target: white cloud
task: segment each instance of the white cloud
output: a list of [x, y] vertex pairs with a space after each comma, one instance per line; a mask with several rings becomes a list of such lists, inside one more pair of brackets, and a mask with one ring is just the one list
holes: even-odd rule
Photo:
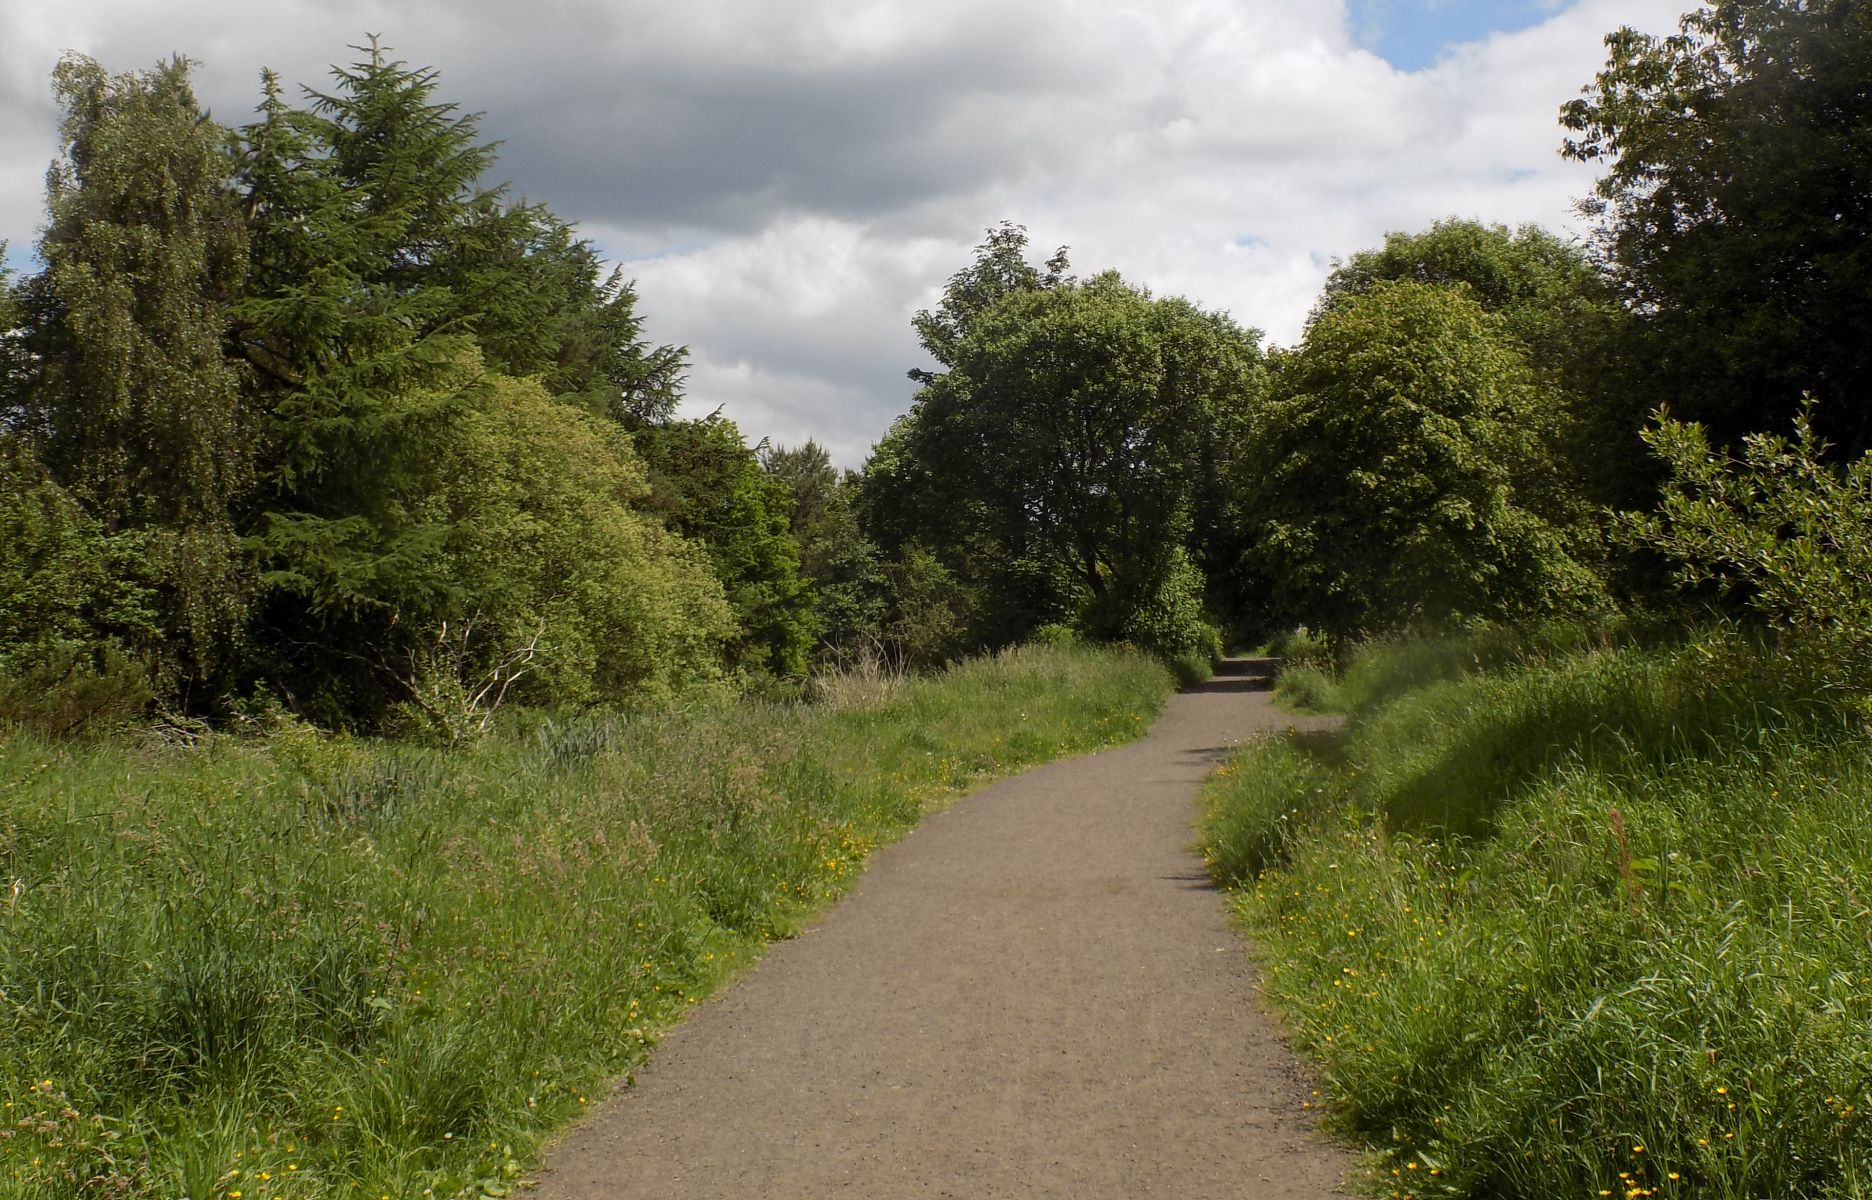
[[1622, 23], [1668, 31], [1685, 0], [1578, 0], [1533, 28], [1446, 50], [1432, 70], [1405, 74], [1356, 44], [1345, 4], [1292, 0], [950, 0], [946, 2], [553, 0], [524, 7], [487, 0], [275, 0], [260, 11], [233, 0], [176, 0], [158, 7], [122, 0], [10, 4], [0, 35], [0, 239], [32, 241], [45, 165], [56, 144], [46, 78], [60, 49], [77, 48], [118, 69], [146, 66], [176, 49], [202, 61], [198, 90], [220, 119], [238, 124], [252, 108], [258, 67], [277, 66], [290, 83], [325, 84], [324, 66], [375, 30], [405, 59], [441, 69], [443, 96], [486, 113], [484, 132], [504, 139], [502, 174], [574, 221], [636, 276], [651, 335], [692, 346], [691, 409], [724, 408], [752, 438], [819, 439], [851, 466], [912, 396], [903, 372], [922, 359], [907, 322], [968, 259], [984, 228], [1004, 218], [1027, 223], [1039, 254], [1067, 242], [1081, 271], [1114, 267], [1160, 293], [1181, 293], [1291, 343], [1323, 279], [1326, 260], [1449, 215], [1563, 227], [1592, 174], [1559, 159], [1556, 114], [1603, 62], [1602, 34]]

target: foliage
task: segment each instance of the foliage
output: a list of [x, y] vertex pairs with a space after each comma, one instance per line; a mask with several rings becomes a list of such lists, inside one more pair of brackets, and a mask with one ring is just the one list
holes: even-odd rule
[[1365, 710], [1343, 742], [1297, 739], [1246, 752], [1211, 789], [1204, 844], [1218, 872], [1240, 883], [1236, 909], [1269, 956], [1263, 974], [1299, 1045], [1325, 1066], [1324, 1107], [1335, 1125], [1373, 1148], [1393, 1194], [1511, 1197], [1613, 1194], [1848, 1197], [1872, 1171], [1864, 1055], [1872, 1009], [1863, 981], [1872, 971], [1854, 883], [1872, 870], [1872, 768], [1858, 711], [1816, 699], [1777, 657], [1721, 635], [1682, 647], [1560, 653], [1402, 693]]
[[1207, 619], [1204, 608], [1203, 577], [1182, 546], [1174, 546], [1168, 551], [1168, 564], [1154, 574], [1148, 591], [1123, 603], [1124, 616], [1120, 631], [1123, 640], [1160, 656], [1174, 665], [1187, 683], [1208, 677], [1210, 668], [1223, 654], [1220, 633]]
[[[925, 350], [946, 370], [957, 367], [963, 342], [973, 335], [976, 323], [984, 312], [1006, 297], [1018, 293], [1051, 290], [1071, 282], [1067, 247], [1060, 247], [1042, 267], [1035, 267], [1025, 259], [1029, 240], [1024, 226], [1005, 221], [988, 231], [971, 264], [948, 279], [941, 303], [935, 311], [919, 310], [911, 322]], [[933, 382], [937, 373], [919, 369], [909, 372], [910, 379], [921, 384]]]
[[1544, 369], [1577, 369], [1583, 366], [1581, 340], [1595, 324], [1617, 319], [1610, 286], [1578, 248], [1538, 226], [1525, 225], [1511, 231], [1504, 226], [1447, 218], [1421, 233], [1389, 233], [1382, 248], [1358, 252], [1332, 269], [1317, 310], [1329, 311], [1344, 299], [1369, 292], [1381, 282], [1405, 280], [1468, 289], [1469, 297], [1486, 310], [1501, 317], [1508, 331], [1527, 348], [1530, 358]]
[[[797, 676], [814, 638], [812, 601], [786, 530], [785, 486], [767, 479], [732, 425], [672, 422], [687, 353], [645, 341], [633, 291], [566, 222], [483, 181], [496, 160], [474, 117], [440, 98], [438, 73], [399, 62], [374, 40], [300, 104], [266, 71], [257, 118], [231, 135], [196, 107], [183, 59], [122, 77], [70, 55], [55, 75], [64, 144], [51, 176], [43, 271], [17, 289], [0, 279], [0, 428], [46, 467], [45, 484], [107, 532], [109, 586], [136, 589], [155, 617], [133, 645], [122, 627], [92, 627], [81, 638], [150, 660], [160, 700], [199, 712], [224, 711], [244, 694], [271, 693], [326, 726], [372, 726], [397, 706], [418, 725], [453, 733], [486, 725], [496, 697], [552, 695], [571, 704], [656, 699], [719, 679], [723, 645], [736, 666]], [[708, 558], [630, 509], [641, 501], [706, 543]], [[651, 491], [619, 428], [637, 433], [657, 461]], [[68, 626], [73, 609], [53, 606], [32, 619]], [[742, 628], [722, 626], [724, 584]], [[42, 657], [65, 642], [39, 639]]]
[[25, 345], [25, 320], [18, 288], [6, 263], [8, 243], [0, 239], [0, 430], [5, 430], [18, 423], [18, 415], [23, 411], [32, 361]]
[[1046, 274], [1008, 264], [1025, 239], [1005, 228], [979, 251], [977, 265], [952, 279], [943, 310], [917, 318], [929, 351], [947, 370], [916, 373], [923, 384], [912, 411], [878, 449], [866, 473], [868, 527], [889, 547], [921, 543], [957, 574], [981, 579], [985, 590], [976, 637], [991, 644], [1014, 639], [1043, 624], [1075, 621], [1097, 636], [1119, 636], [1134, 607], [1156, 603], [1176, 561], [1172, 549], [1190, 540], [1198, 490], [1212, 479], [1225, 414], [1242, 409], [1257, 396], [1262, 372], [1255, 334], [1178, 299], [1155, 299], [1108, 273], [1083, 282], [1063, 278], [1064, 260], [1057, 257]]
[[1369, 292], [1379, 282], [1403, 280], [1459, 288], [1486, 311], [1500, 317], [1503, 330], [1519, 342], [1538, 384], [1564, 417], [1555, 449], [1564, 454], [1567, 472], [1596, 503], [1637, 503], [1646, 498], [1650, 473], [1639, 433], [1648, 408], [1629, 383], [1630, 319], [1609, 282], [1579, 247], [1533, 224], [1513, 229], [1448, 218], [1417, 234], [1390, 233], [1381, 249], [1358, 252], [1333, 268], [1316, 312], [1330, 311], [1344, 299]]
[[[719, 644], [718, 583], [694, 571], [683, 549], [639, 529], [616, 505], [643, 492], [619, 439], [595, 434], [511, 382], [528, 374], [576, 408], [626, 423], [666, 415], [674, 405], [683, 352], [644, 345], [633, 292], [614, 275], [602, 282], [595, 252], [542, 207], [507, 204], [502, 189], [483, 185], [494, 148], [479, 142], [477, 120], [436, 99], [437, 74], [393, 60], [373, 41], [359, 63], [334, 71], [335, 88], [294, 109], [268, 74], [260, 119], [242, 132], [241, 176], [252, 233], [253, 278], [237, 309], [234, 339], [253, 377], [267, 445], [247, 542], [266, 590], [249, 671], [298, 696], [302, 708], [331, 723], [378, 716], [394, 700], [428, 716], [485, 690], [483, 672], [527, 648], [528, 688], [559, 687], [574, 705], [642, 688], [641, 697], [669, 694], [682, 671], [713, 677], [714, 663], [695, 648]], [[593, 455], [591, 461], [555, 462], [489, 427], [498, 411], [558, 452]], [[571, 516], [593, 520], [592, 542], [574, 552], [577, 524], [545, 530], [543, 518]], [[544, 557], [520, 564], [496, 537], [512, 535]], [[592, 489], [586, 513], [567, 492], [577, 480]], [[679, 613], [695, 620], [687, 632], [670, 627]]]
[[61, 736], [127, 720], [140, 714], [152, 696], [149, 666], [132, 658], [128, 647], [147, 647], [159, 637], [143, 551], [146, 539], [141, 530], [111, 535], [51, 479], [23, 447], [0, 434], [0, 724], [11, 723]]
[[1608, 61], [1590, 88], [1563, 109], [1567, 155], [1606, 169], [1586, 212], [1599, 218], [1599, 247], [1628, 306], [1643, 318], [1645, 360], [1656, 365], [1649, 386], [1678, 412], [1704, 423], [1719, 444], [1764, 429], [1785, 428], [1803, 391], [1823, 401], [1824, 432], [1850, 456], [1872, 449], [1872, 365], [1863, 331], [1872, 324], [1872, 259], [1867, 248], [1872, 217], [1872, 108], [1866, 104], [1865, 81], [1872, 72], [1872, 12], [1851, 0], [1718, 0], [1684, 16], [1679, 34], [1658, 38], [1624, 28], [1607, 37]]
[[324, 735], [277, 713], [256, 712], [256, 737], [217, 737], [194, 749], [117, 741], [85, 746], [0, 734], [0, 937], [0, 1044], [9, 1048], [0, 1090], [12, 1136], [0, 1156], [0, 1197], [17, 1200], [253, 1194], [316, 1195], [501, 1194], [529, 1171], [542, 1140], [581, 1114], [600, 1086], [639, 1065], [665, 1029], [772, 939], [851, 886], [869, 853], [948, 797], [989, 777], [1139, 735], [1169, 689], [1163, 670], [1137, 654], [1069, 647], [1009, 653], [895, 687], [881, 702], [840, 709], [749, 703], [688, 713], [564, 715], [444, 752]]
[[882, 645], [890, 587], [878, 548], [860, 530], [855, 502], [856, 482], [850, 477], [841, 478], [823, 447], [810, 440], [798, 448], [773, 447], [761, 453], [761, 464], [770, 476], [786, 485], [793, 496], [788, 525], [798, 548], [801, 575], [812, 584], [820, 630], [820, 641], [815, 656], [820, 662], [849, 659]]
[[792, 494], [786, 483], [767, 474], [733, 422], [715, 413], [706, 418], [644, 427], [634, 434], [635, 446], [649, 470], [650, 492], [644, 503], [676, 532], [705, 546], [740, 629], [727, 648], [731, 664], [779, 679], [803, 677], [818, 634], [811, 583], [800, 573], [800, 553], [789, 527]]
[[891, 604], [887, 615], [885, 640], [892, 656], [901, 662], [919, 666], [941, 665], [961, 656], [967, 644], [967, 618], [980, 607], [978, 592], [956, 577], [937, 557], [917, 544], [910, 544], [885, 566]]
[[[971, 491], [972, 480], [930, 449], [940, 433], [917, 403], [875, 445], [862, 473], [856, 506], [863, 532], [898, 563], [892, 577], [925, 575], [923, 559], [940, 564], [944, 573], [987, 582], [986, 586], [949, 591], [961, 628], [955, 643], [989, 644], [1003, 636], [1003, 626], [1022, 627], [1069, 619], [1077, 599], [1048, 577], [1045, 588], [997, 586], [1002, 576], [1020, 559], [982, 529], [987, 520], [985, 502]], [[1026, 261], [1027, 234], [1023, 226], [1005, 222], [989, 230], [972, 263], [949, 278], [937, 310], [919, 310], [912, 323], [927, 353], [942, 368], [953, 369], [963, 341], [971, 335], [982, 313], [1011, 294], [1051, 290], [1071, 281], [1067, 251], [1062, 246], [1042, 269]], [[915, 367], [907, 376], [924, 388], [936, 382], [943, 373]]]
[[154, 637], [148, 591], [134, 580], [139, 534], [107, 535], [101, 524], [51, 479], [23, 445], [0, 436], [0, 655], [43, 642], [84, 642], [103, 629], [141, 641]]
[[1591, 529], [1579, 525], [1580, 508], [1554, 458], [1556, 415], [1539, 391], [1520, 347], [1494, 318], [1461, 291], [1410, 281], [1381, 282], [1328, 308], [1310, 325], [1302, 346], [1279, 363], [1275, 396], [1257, 427], [1260, 461], [1255, 508], [1264, 521], [1253, 559], [1272, 583], [1282, 614], [1341, 639], [1419, 626], [1449, 626], [1473, 619], [1520, 619], [1592, 605], [1600, 588], [1591, 570]]
[[320, 694], [305, 701], [325, 720], [378, 712], [390, 697], [382, 667], [450, 612], [453, 601], [443, 552], [450, 530], [431, 500], [443, 486], [440, 466], [451, 426], [471, 405], [484, 371], [452, 283], [451, 249], [501, 240], [491, 195], [475, 182], [492, 161], [492, 148], [477, 144], [475, 121], [434, 100], [435, 76], [389, 59], [373, 43], [364, 62], [333, 72], [338, 88], [301, 110], [287, 106], [277, 80], [267, 74], [260, 120], [244, 129], [241, 176], [252, 235], [252, 281], [236, 310], [235, 343], [256, 380], [256, 403], [266, 440], [261, 486], [246, 542], [268, 594], [259, 615], [260, 669], [283, 687]]
[[1796, 417], [1794, 441], [1764, 433], [1746, 436], [1739, 459], [1713, 451], [1701, 426], [1664, 419], [1646, 438], [1672, 472], [1657, 512], [1626, 514], [1630, 535], [1675, 563], [1677, 583], [1688, 590], [1712, 583], [1724, 592], [1741, 593], [1774, 633], [1787, 635], [1783, 646], [1826, 684], [1863, 689], [1872, 686], [1872, 452], [1841, 468], [1824, 462], [1827, 448], [1815, 430], [1808, 407]]
[[164, 672], [200, 679], [211, 676], [240, 630], [247, 590], [233, 520], [253, 484], [251, 427], [222, 345], [228, 307], [241, 285], [246, 261], [245, 235], [230, 193], [224, 130], [206, 118], [194, 99], [188, 62], [177, 57], [146, 72], [110, 76], [98, 63], [73, 53], [54, 72], [54, 93], [61, 112], [61, 153], [48, 176], [48, 219], [38, 250], [46, 268], [26, 284], [28, 368], [7, 423], [24, 432], [56, 479], [93, 515], [114, 529], [144, 530], [144, 557], [157, 577]]
[[533, 648], [528, 677], [513, 693], [515, 699], [574, 707], [626, 696], [641, 702], [666, 698], [718, 677], [722, 647], [738, 630], [704, 548], [670, 533], [636, 507], [650, 489], [629, 437], [613, 423], [553, 400], [538, 383], [495, 377], [476, 406], [463, 416], [440, 464], [445, 482], [440, 495], [452, 533], [443, 553], [452, 591], [474, 607], [455, 611], [455, 620], [474, 629], [463, 665], [473, 678], [486, 678], [523, 647]]

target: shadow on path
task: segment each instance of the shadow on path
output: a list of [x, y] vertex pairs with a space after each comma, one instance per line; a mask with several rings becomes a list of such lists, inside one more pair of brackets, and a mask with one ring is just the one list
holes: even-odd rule
[[1245, 691], [1267, 692], [1271, 690], [1279, 661], [1272, 658], [1234, 658], [1223, 661], [1209, 680], [1183, 689], [1183, 694], [1230, 694]]

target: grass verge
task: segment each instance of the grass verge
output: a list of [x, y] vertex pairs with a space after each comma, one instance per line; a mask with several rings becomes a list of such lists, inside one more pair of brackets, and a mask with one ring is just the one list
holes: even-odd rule
[[1802, 692], [1770, 654], [1718, 641], [1670, 649], [1628, 648], [1554, 654], [1430, 684], [1366, 705], [1339, 739], [1288, 740], [1244, 753], [1210, 786], [1203, 844], [1266, 959], [1265, 980], [1302, 1049], [1323, 1064], [1329, 1119], [1378, 1152], [1380, 1193], [1400, 1197], [1861, 1197], [1872, 1193], [1872, 740], [1862, 705]]
[[449, 753], [324, 737], [288, 723], [265, 739], [219, 738], [189, 750], [123, 741], [79, 747], [11, 735], [0, 744], [0, 1197], [184, 1196], [199, 1200], [505, 1195], [527, 1173], [541, 1139], [582, 1111], [603, 1083], [641, 1063], [666, 1027], [770, 939], [849, 886], [869, 852], [905, 831], [933, 803], [988, 777], [1140, 735], [1170, 689], [1168, 673], [1142, 656], [1068, 646], [1020, 650], [820, 707], [746, 705], [681, 717], [571, 719]]

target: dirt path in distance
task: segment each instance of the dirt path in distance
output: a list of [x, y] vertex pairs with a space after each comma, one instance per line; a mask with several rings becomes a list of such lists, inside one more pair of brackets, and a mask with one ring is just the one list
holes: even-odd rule
[[634, 1086], [610, 1098], [549, 1155], [540, 1200], [969, 1197], [1316, 1199], [1335, 1195], [1354, 1161], [1314, 1132], [1300, 1107], [1307, 1088], [1259, 1002], [1252, 968], [1191, 845], [1195, 791], [1229, 747], [1268, 728], [1322, 723], [1275, 713], [1266, 698], [1266, 663], [1240, 659], [1210, 683], [1175, 696], [1147, 739], [1126, 747], [1049, 765], [987, 787], [938, 814], [873, 858], [857, 888], [805, 935], [772, 948], [761, 963], [668, 1035]]

